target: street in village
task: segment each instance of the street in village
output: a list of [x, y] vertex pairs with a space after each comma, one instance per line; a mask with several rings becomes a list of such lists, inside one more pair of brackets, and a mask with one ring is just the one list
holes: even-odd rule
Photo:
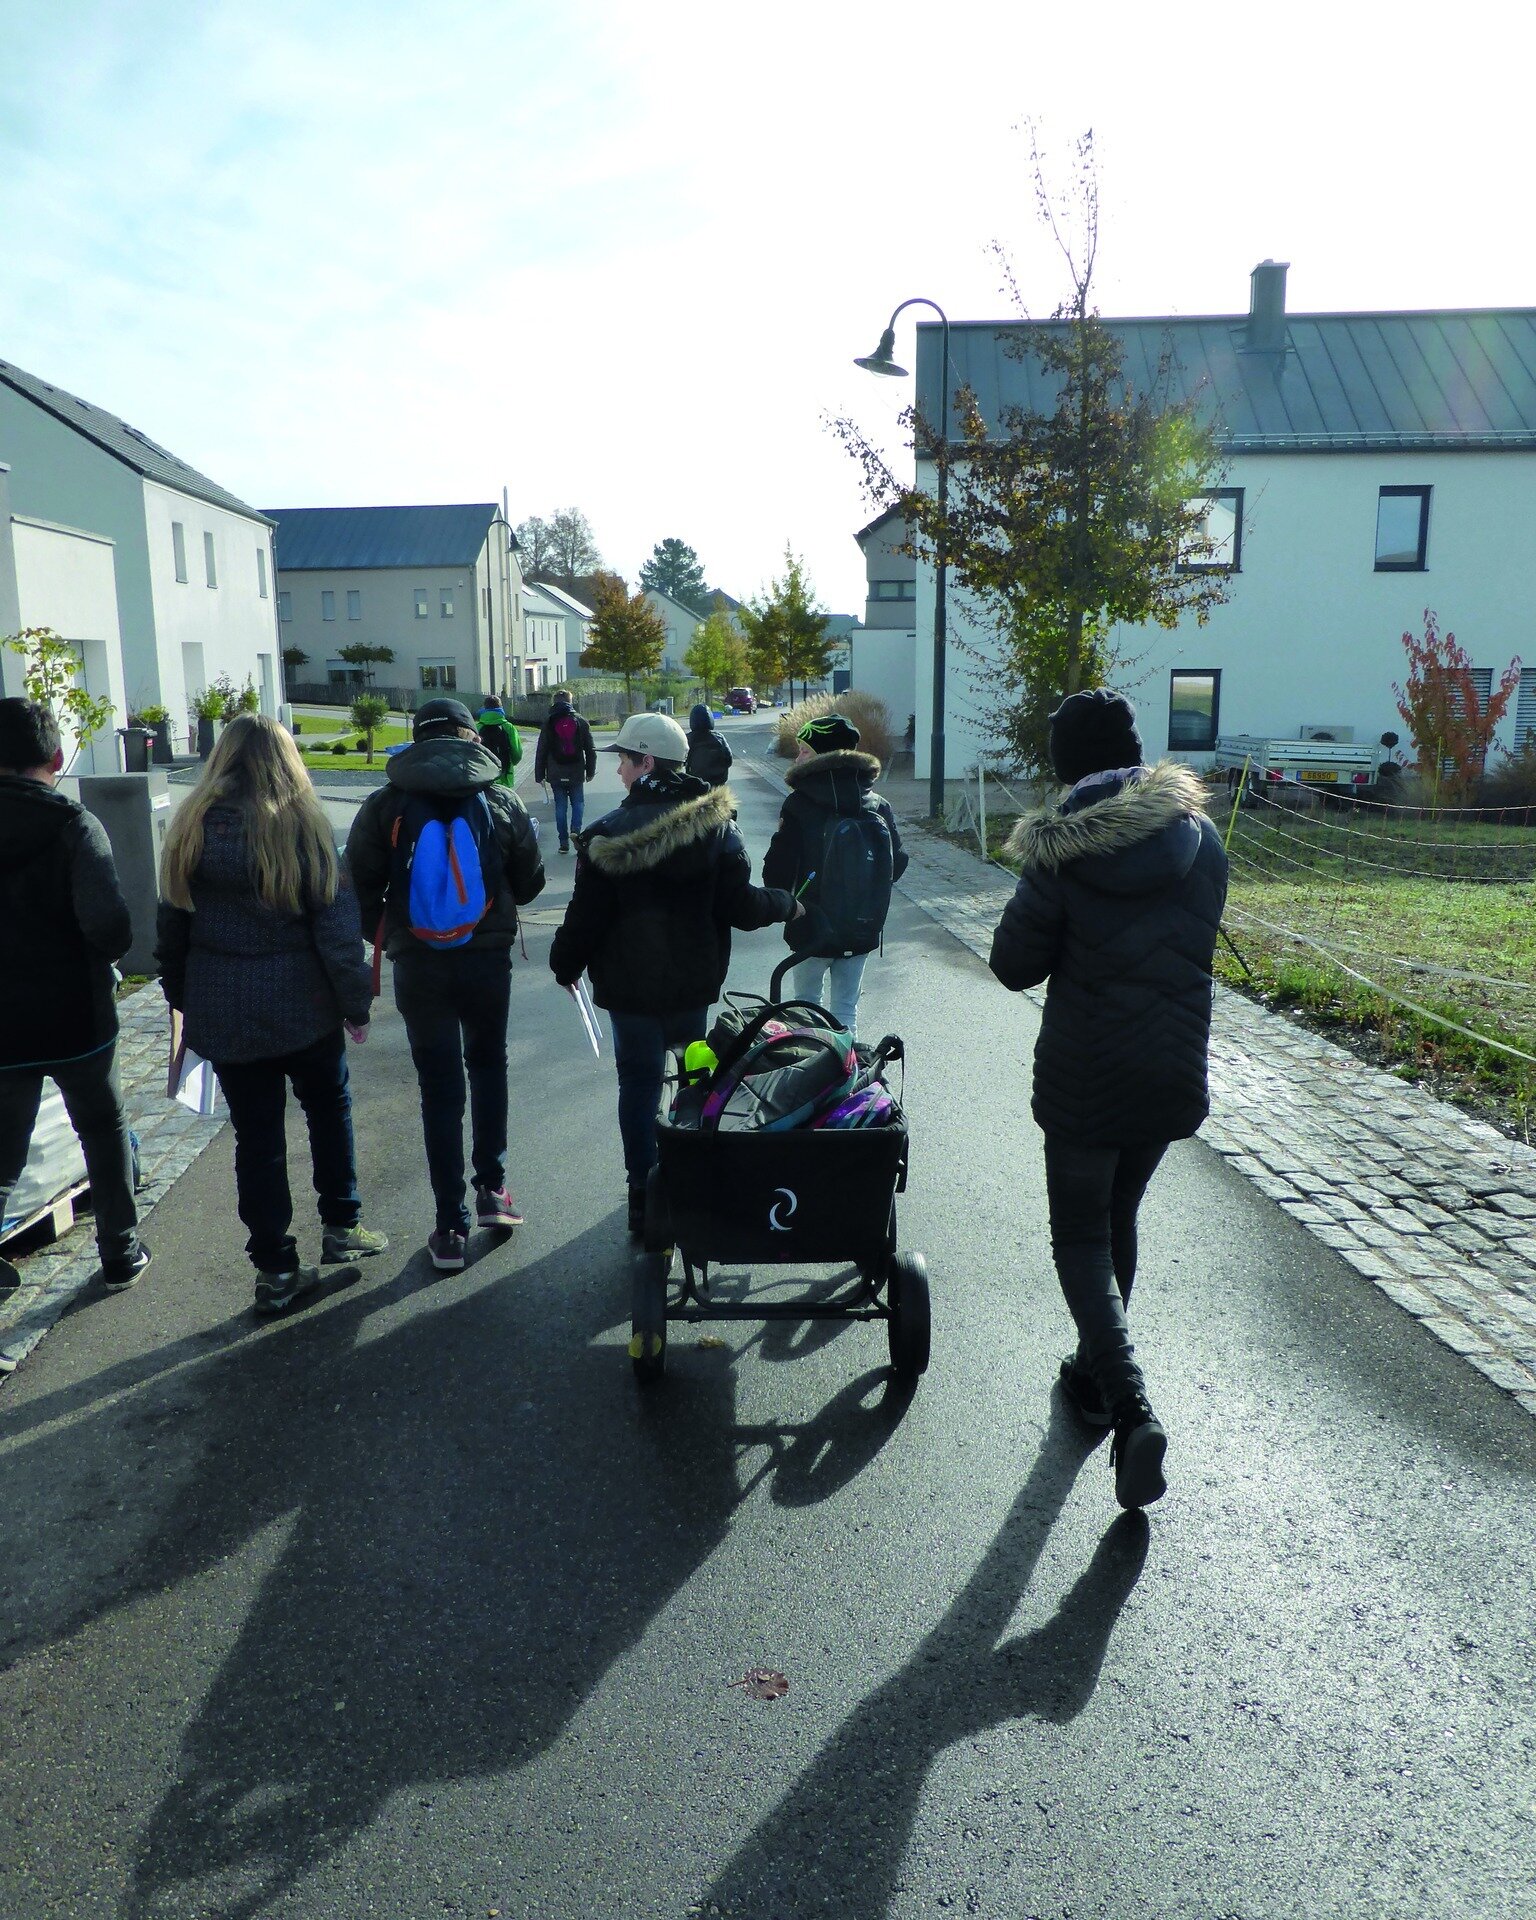
[[[974, 950], [1005, 877], [923, 835], [865, 988], [860, 1031], [905, 1036], [913, 1173], [899, 1213], [902, 1244], [928, 1254], [934, 1302], [933, 1365], [910, 1397], [893, 1389], [879, 1326], [674, 1327], [665, 1383], [641, 1392], [628, 1362], [629, 1274], [611, 1059], [595, 1060], [544, 962], [571, 880], [535, 788], [550, 869], [513, 982], [511, 1183], [529, 1219], [505, 1246], [478, 1235], [463, 1275], [435, 1277], [422, 1248], [431, 1214], [405, 1033], [387, 998], [352, 1067], [366, 1218], [393, 1240], [361, 1277], [275, 1325], [254, 1322], [225, 1129], [171, 1183], [146, 1224], [156, 1263], [125, 1297], [88, 1287], [0, 1390], [4, 1504], [0, 1915], [42, 1916], [487, 1916], [1008, 1916], [1010, 1920], [1281, 1920], [1281, 1916], [1524, 1916], [1536, 1911], [1536, 1770], [1531, 1297], [1515, 1284], [1533, 1156], [1466, 1130], [1432, 1169], [1433, 1103], [1398, 1086], [1338, 1117], [1354, 1138], [1260, 1126], [1316, 1043], [1222, 997], [1213, 1138], [1176, 1146], [1149, 1194], [1132, 1324], [1170, 1444], [1168, 1498], [1142, 1518], [1118, 1513], [1107, 1458], [1052, 1389], [1068, 1325], [1050, 1262], [1039, 1139], [1027, 1107], [1036, 1004], [1003, 994]], [[734, 782], [750, 849], [761, 858], [780, 793], [747, 765]], [[774, 933], [738, 937], [733, 984], [761, 988], [783, 948]], [[782, 1671], [790, 1690], [770, 1703], [733, 1684], [757, 1666]], [[1423, 1213], [1456, 1187], [1466, 1252]], [[1390, 1169], [1370, 1155], [1373, 1114], [1402, 1142]], [[618, 795], [606, 762], [588, 806]]]

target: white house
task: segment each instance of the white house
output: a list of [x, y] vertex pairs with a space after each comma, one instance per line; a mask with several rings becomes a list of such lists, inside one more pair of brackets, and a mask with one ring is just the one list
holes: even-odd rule
[[[257, 687], [264, 711], [275, 715], [283, 692], [276, 631], [271, 528], [265, 517], [115, 416], [7, 363], [0, 362], [0, 463], [9, 469], [0, 508], [0, 631], [46, 625], [82, 646], [86, 690], [113, 701], [118, 726], [132, 709], [163, 704], [181, 731], [190, 701], [217, 677]], [[78, 772], [116, 771], [115, 741], [109, 732], [81, 759]], [[0, 689], [20, 692], [19, 656], [0, 654]]]
[[527, 634], [524, 693], [565, 681], [580, 672], [579, 659], [589, 642], [593, 612], [564, 590], [542, 582], [528, 582], [522, 591]]
[[878, 516], [855, 535], [865, 559], [867, 592], [863, 625], [849, 635], [849, 683], [855, 690], [869, 693], [885, 702], [898, 737], [915, 709], [917, 652], [914, 622], [916, 598], [916, 562], [898, 549], [905, 538], [905, 522], [895, 507]]
[[491, 692], [527, 691], [524, 592], [514, 535], [500, 507], [491, 502], [462, 505], [271, 509], [276, 531], [278, 615], [282, 647], [308, 656], [287, 676], [302, 698], [306, 686], [318, 692], [362, 684], [366, 669], [341, 658], [342, 649], [357, 644], [388, 647], [394, 660], [372, 669], [372, 684], [413, 700], [451, 691], [473, 701]]
[[[1204, 625], [1116, 629], [1112, 640], [1127, 665], [1115, 680], [1137, 703], [1146, 750], [1208, 765], [1217, 736], [1241, 733], [1289, 737], [1317, 728], [1364, 743], [1403, 729], [1391, 688], [1405, 673], [1401, 636], [1433, 608], [1490, 682], [1517, 656], [1530, 662], [1498, 745], [1509, 747], [1536, 723], [1536, 313], [1536, 309], [1294, 314], [1285, 311], [1285, 266], [1267, 260], [1253, 271], [1248, 314], [1108, 320], [1125, 347], [1127, 377], [1144, 392], [1166, 362], [1174, 392], [1193, 395], [1216, 422], [1227, 470], [1209, 497], [1209, 525], [1231, 596]], [[1058, 322], [952, 325], [949, 350], [956, 384], [968, 384], [991, 422], [1007, 404], [1048, 412], [1056, 391], [1027, 342]], [[951, 647], [945, 770], [958, 778], [988, 744], [962, 657]], [[916, 402], [925, 419], [939, 418], [939, 327], [919, 327]], [[950, 635], [987, 647], [991, 631], [951, 584]], [[919, 656], [933, 626], [934, 574], [919, 564], [913, 604]], [[915, 674], [917, 772], [926, 773], [932, 707], [927, 674]], [[920, 462], [919, 485], [934, 486], [934, 466]]]
[[691, 643], [694, 632], [705, 618], [660, 589], [648, 588], [644, 590], [644, 599], [660, 617], [666, 627], [666, 639], [663, 655], [663, 669], [669, 672], [684, 672], [683, 657]]

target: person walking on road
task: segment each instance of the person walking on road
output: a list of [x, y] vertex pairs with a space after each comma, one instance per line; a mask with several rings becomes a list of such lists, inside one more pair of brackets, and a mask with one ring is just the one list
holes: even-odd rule
[[338, 864], [331, 828], [290, 734], [263, 714], [242, 714], [225, 726], [196, 786], [171, 820], [163, 851], [157, 953], [166, 1000], [180, 1014], [186, 1045], [214, 1065], [234, 1129], [237, 1203], [255, 1273], [255, 1308], [262, 1315], [285, 1311], [320, 1283], [319, 1267], [301, 1265], [292, 1225], [284, 1114], [289, 1083], [305, 1114], [322, 1235], [322, 1264], [342, 1263], [386, 1250], [388, 1238], [363, 1226], [356, 1174], [346, 1039], [366, 1040], [373, 996], [355, 893]]
[[858, 1005], [867, 956], [879, 944], [893, 885], [909, 864], [890, 805], [873, 788], [882, 771], [878, 758], [859, 750], [860, 733], [844, 715], [833, 712], [811, 719], [797, 732], [798, 757], [785, 776], [791, 790], [763, 863], [764, 883], [789, 890], [805, 906], [806, 919], [785, 936], [796, 950], [810, 955], [792, 970], [794, 996], [819, 1002], [829, 990], [828, 1011], [849, 1034], [856, 1034]]
[[480, 740], [498, 760], [501, 767], [500, 784], [509, 789], [515, 786], [515, 772], [523, 756], [523, 747], [519, 730], [504, 710], [499, 696], [493, 693], [486, 700], [476, 720]]
[[688, 733], [688, 752], [684, 767], [687, 773], [703, 779], [712, 787], [724, 786], [729, 776], [733, 760], [731, 748], [716, 728], [713, 714], [707, 703], [694, 704], [690, 713]]
[[585, 718], [573, 710], [569, 690], [560, 687], [554, 694], [551, 710], [539, 733], [535, 755], [535, 782], [550, 785], [553, 791], [557, 837], [561, 854], [568, 853], [573, 837], [582, 831], [584, 812], [584, 784], [596, 776], [596, 752], [590, 727]]
[[1165, 1431], [1151, 1408], [1126, 1319], [1137, 1262], [1137, 1208], [1170, 1141], [1195, 1134], [1209, 1111], [1207, 1070], [1214, 946], [1226, 896], [1227, 860], [1220, 835], [1205, 813], [1203, 784], [1194, 772], [1170, 761], [1144, 767], [1133, 707], [1120, 695], [1098, 690], [1069, 696], [1050, 718], [1050, 754], [1057, 777], [1071, 789], [1059, 803], [1022, 819], [1008, 843], [1023, 869], [994, 937], [989, 964], [1002, 985], [1015, 991], [1049, 981], [1034, 1065], [1033, 1113], [1043, 1132], [1052, 1248], [1061, 1286], [1078, 1331], [1077, 1350], [1061, 1363], [1061, 1385], [1088, 1425], [1115, 1429], [1111, 1456], [1120, 1506], [1141, 1508], [1164, 1494]]
[[427, 1244], [432, 1265], [441, 1273], [463, 1269], [471, 1220], [466, 1202], [463, 1129], [467, 1073], [477, 1225], [508, 1232], [524, 1219], [507, 1187], [508, 1113], [507, 1042], [513, 946], [518, 932], [517, 908], [534, 900], [545, 885], [536, 829], [519, 798], [499, 782], [499, 763], [479, 739], [472, 717], [459, 701], [440, 697], [424, 704], [413, 717], [413, 745], [389, 759], [387, 784], [366, 798], [348, 835], [347, 859], [380, 965], [381, 946], [393, 963], [395, 1001], [404, 1020], [418, 1079], [426, 1154], [435, 1203], [435, 1225]]
[[786, 891], [752, 885], [750, 863], [734, 820], [735, 802], [729, 787], [714, 788], [684, 771], [688, 739], [677, 722], [662, 714], [631, 715], [607, 751], [616, 752], [626, 800], [582, 834], [573, 893], [551, 949], [550, 967], [561, 986], [571, 988], [586, 970], [595, 1002], [610, 1014], [619, 1087], [618, 1112], [626, 1173], [629, 1231], [643, 1231], [645, 1184], [656, 1158], [655, 1127], [667, 1051], [704, 1037], [709, 1005], [718, 997], [729, 969], [732, 928], [747, 931], [786, 921], [800, 911]]
[[0, 1221], [25, 1168], [46, 1076], [57, 1084], [86, 1160], [104, 1286], [118, 1292], [133, 1285], [151, 1262], [150, 1250], [138, 1237], [130, 1135], [122, 1104], [116, 1057], [115, 963], [132, 945], [132, 928], [105, 830], [97, 818], [54, 788], [64, 763], [59, 730], [50, 709], [23, 698], [0, 699], [0, 992]]

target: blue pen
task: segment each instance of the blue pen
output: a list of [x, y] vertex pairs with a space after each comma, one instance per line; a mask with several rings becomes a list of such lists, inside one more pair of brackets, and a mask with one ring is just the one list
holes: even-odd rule
[[816, 877], [814, 870], [807, 875], [805, 880], [794, 896], [796, 900], [800, 899], [806, 889]]

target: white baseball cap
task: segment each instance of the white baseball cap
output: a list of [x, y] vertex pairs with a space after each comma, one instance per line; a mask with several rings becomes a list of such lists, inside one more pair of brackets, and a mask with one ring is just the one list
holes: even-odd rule
[[689, 749], [687, 736], [676, 720], [660, 712], [630, 715], [612, 741], [605, 743], [602, 751], [621, 751], [649, 755], [659, 760], [685, 762]]

